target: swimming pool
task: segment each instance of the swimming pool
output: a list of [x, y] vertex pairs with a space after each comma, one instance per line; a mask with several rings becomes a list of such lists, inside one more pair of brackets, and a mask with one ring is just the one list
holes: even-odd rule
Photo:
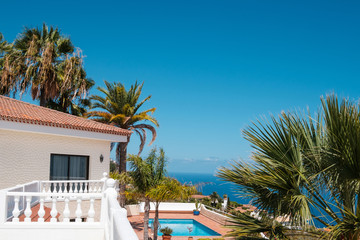
[[[222, 235], [209, 228], [200, 223], [195, 220], [191, 219], [159, 219], [160, 225], [159, 229], [165, 227], [169, 227], [174, 230], [173, 231], [172, 236], [220, 236]], [[153, 227], [153, 219], [149, 219], [149, 226]], [[188, 228], [192, 228], [192, 230], [190, 234]], [[157, 234], [162, 235], [159, 230]]]

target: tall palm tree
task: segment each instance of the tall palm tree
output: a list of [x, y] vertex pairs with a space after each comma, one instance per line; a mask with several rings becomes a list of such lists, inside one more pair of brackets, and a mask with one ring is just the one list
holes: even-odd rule
[[162, 182], [165, 177], [166, 172], [165, 165], [166, 161], [165, 157], [165, 153], [162, 148], [157, 154], [157, 149], [153, 148], [147, 158], [143, 159], [137, 155], [130, 155], [129, 159], [131, 170], [129, 174], [132, 180], [134, 186], [138, 194], [140, 193], [143, 197], [145, 202], [144, 211], [144, 239], [149, 239], [148, 232], [149, 219], [150, 207], [150, 203], [151, 199], [149, 195], [150, 190], [157, 187]]
[[263, 124], [259, 122], [245, 131], [245, 136], [250, 142], [255, 150], [252, 157], [255, 163], [249, 164], [238, 162], [233, 164], [232, 168], [222, 168], [218, 175], [225, 180], [233, 182], [238, 185], [240, 191], [253, 199], [253, 203], [265, 214], [271, 217], [287, 216], [293, 224], [302, 226], [304, 230], [308, 229], [309, 225], [313, 225], [315, 220], [320, 222], [330, 229], [327, 239], [342, 239], [351, 240], [360, 238], [360, 130], [360, 116], [359, 105], [345, 99], [340, 102], [334, 94], [322, 99], [322, 108], [315, 120], [309, 116], [292, 113], [284, 113], [277, 119], [273, 117], [271, 123]]
[[[5, 55], [9, 53], [12, 49], [13, 48], [12, 44], [9, 44], [4, 38], [3, 34], [1, 32], [0, 35], [0, 81], [3, 75], [7, 75], [6, 71], [4, 71], [5, 65]], [[5, 95], [3, 94], [8, 94], [12, 86], [8, 85], [10, 84], [3, 85], [1, 81], [0, 82], [0, 94]]]
[[[155, 112], [156, 108], [153, 108], [140, 112], [141, 106], [151, 98], [151, 95], [140, 101], [139, 99], [142, 92], [143, 82], [140, 86], [136, 81], [127, 92], [124, 85], [120, 83], [110, 83], [105, 81], [106, 88], [98, 87], [98, 90], [104, 94], [104, 97], [96, 95], [91, 98], [93, 101], [93, 108], [97, 108], [100, 110], [95, 110], [88, 113], [88, 116], [98, 121], [110, 124], [125, 129], [132, 130], [138, 134], [140, 138], [140, 143], [138, 155], [142, 152], [146, 141], [146, 133], [145, 129], [152, 131], [152, 139], [149, 145], [150, 145], [156, 140], [156, 132], [155, 127], [144, 122], [148, 121], [158, 127], [159, 125], [157, 120], [153, 117], [149, 115]], [[130, 136], [128, 136], [127, 142], [116, 143], [116, 158], [119, 163], [119, 173], [126, 172], [126, 167], [127, 147], [130, 140]], [[123, 183], [120, 187], [120, 202], [121, 206], [125, 206], [125, 186]]]
[[[51, 99], [47, 102], [46, 107], [59, 111], [67, 113], [78, 116], [82, 116], [86, 115], [86, 113], [91, 106], [91, 102], [90, 99], [86, 98], [81, 98], [78, 91], [76, 91], [75, 87], [66, 91], [65, 91], [55, 99]], [[95, 84], [95, 82], [91, 79], [86, 79], [86, 88], [85, 86], [87, 93]]]
[[195, 186], [189, 186], [182, 184], [177, 180], [173, 178], [165, 177], [157, 186], [151, 189], [147, 192], [146, 196], [151, 198], [152, 201], [155, 202], [155, 215], [153, 223], [154, 231], [154, 235], [153, 240], [157, 240], [158, 235], [159, 219], [159, 209], [160, 203], [165, 201], [172, 200], [180, 200], [178, 199], [184, 200], [189, 198], [193, 194], [197, 192]]
[[1, 32], [0, 35], [0, 58], [2, 58], [6, 52], [10, 51], [11, 49], [11, 44], [8, 43], [4, 38], [3, 34]]
[[75, 97], [87, 94], [87, 80], [83, 65], [83, 58], [80, 50], [75, 48], [69, 38], [63, 36], [58, 28], [49, 27], [43, 23], [42, 29], [34, 28], [25, 28], [23, 32], [18, 36], [13, 45], [13, 49], [3, 56], [3, 66], [1, 78], [1, 84], [7, 91], [5, 94], [20, 92], [21, 95], [30, 88], [32, 99], [40, 99], [40, 105], [45, 106], [51, 100], [55, 99], [65, 92], [71, 90], [76, 92]]

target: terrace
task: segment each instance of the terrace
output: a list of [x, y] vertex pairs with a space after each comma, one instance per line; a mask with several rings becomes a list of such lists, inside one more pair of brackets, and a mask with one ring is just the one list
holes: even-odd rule
[[115, 179], [107, 178], [105, 173], [104, 177], [100, 180], [64, 181], [35, 181], [9, 188], [0, 190], [0, 234], [2, 238], [12, 240], [25, 238], [27, 239], [48, 240], [50, 235], [52, 239], [101, 240], [137, 240], [137, 237], [127, 218], [127, 211], [119, 206], [117, 199], [116, 183]]

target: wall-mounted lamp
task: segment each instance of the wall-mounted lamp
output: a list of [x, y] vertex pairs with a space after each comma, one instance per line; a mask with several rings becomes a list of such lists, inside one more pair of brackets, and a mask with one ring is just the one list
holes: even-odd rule
[[100, 158], [100, 162], [102, 163], [104, 159], [104, 157], [101, 153]]

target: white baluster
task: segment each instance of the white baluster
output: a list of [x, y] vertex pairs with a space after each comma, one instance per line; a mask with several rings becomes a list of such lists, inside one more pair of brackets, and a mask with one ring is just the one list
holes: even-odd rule
[[12, 212], [13, 216], [12, 222], [19, 222], [19, 218], [18, 218], [20, 213], [19, 206], [19, 196], [14, 196], [14, 208]]
[[56, 219], [58, 212], [56, 208], [56, 203], [57, 201], [56, 197], [53, 197], [52, 202], [52, 208], [50, 213], [51, 215], [51, 220], [49, 221], [53, 222], [57, 222], [57, 219]]
[[59, 184], [58, 182], [59, 188], [58, 192], [60, 193], [63, 193], [62, 186], [63, 188], [63, 184], [61, 181]]
[[31, 222], [31, 216], [32, 212], [31, 207], [31, 201], [32, 197], [30, 196], [26, 196], [26, 208], [24, 212], [25, 217], [24, 221], [27, 222]]
[[74, 191], [73, 187], [74, 189], [74, 184], [72, 181], [70, 184], [69, 182], [70, 190], [69, 188], [69, 193], [73, 193]]
[[90, 209], [89, 207], [87, 222], [94, 222], [95, 211], [94, 208], [94, 197], [91, 197], [90, 200]]
[[52, 185], [54, 189], [55, 187], [55, 185], [49, 182], [48, 184], [48, 188], [47, 192], [49, 195], [52, 191], [51, 190]]
[[44, 222], [44, 218], [43, 218], [45, 214], [44, 203], [44, 197], [40, 197], [40, 205], [38, 213], [39, 219], [38, 217], [38, 222]]
[[63, 184], [62, 182], [63, 187], [63, 191], [64, 193], [68, 193], [68, 185], [65, 181]]
[[92, 188], [93, 193], [96, 193], [97, 191], [97, 182], [94, 182], [93, 185], [93, 190]]
[[75, 193], [77, 193], [77, 187], [78, 187], [76, 182], [74, 182], [73, 185], [74, 186], [73, 191]]
[[42, 192], [45, 193], [46, 193], [46, 188], [47, 184], [45, 182], [43, 183], [42, 184]]
[[99, 182], [97, 183], [98, 187], [98, 193], [101, 193], [103, 189], [103, 182]]
[[53, 193], [58, 193], [59, 187], [59, 183], [56, 182], [55, 184], [54, 182], [54, 186]]
[[102, 186], [101, 182], [97, 182], [97, 191], [98, 193], [102, 191]]
[[84, 191], [83, 186], [85, 185], [81, 182], [79, 183], [80, 187], [79, 193], [83, 193]]
[[88, 183], [89, 188], [87, 189], [89, 189], [89, 193], [92, 193], [93, 191], [93, 183], [91, 182]]
[[77, 198], [77, 208], [75, 212], [76, 216], [76, 222], [82, 222], [81, 216], [82, 216], [81, 202], [82, 200], [80, 196]]
[[63, 222], [68, 222], [70, 221], [69, 216], [70, 216], [69, 203], [69, 197], [65, 197], [65, 207], [63, 213], [64, 219], [63, 217]]

